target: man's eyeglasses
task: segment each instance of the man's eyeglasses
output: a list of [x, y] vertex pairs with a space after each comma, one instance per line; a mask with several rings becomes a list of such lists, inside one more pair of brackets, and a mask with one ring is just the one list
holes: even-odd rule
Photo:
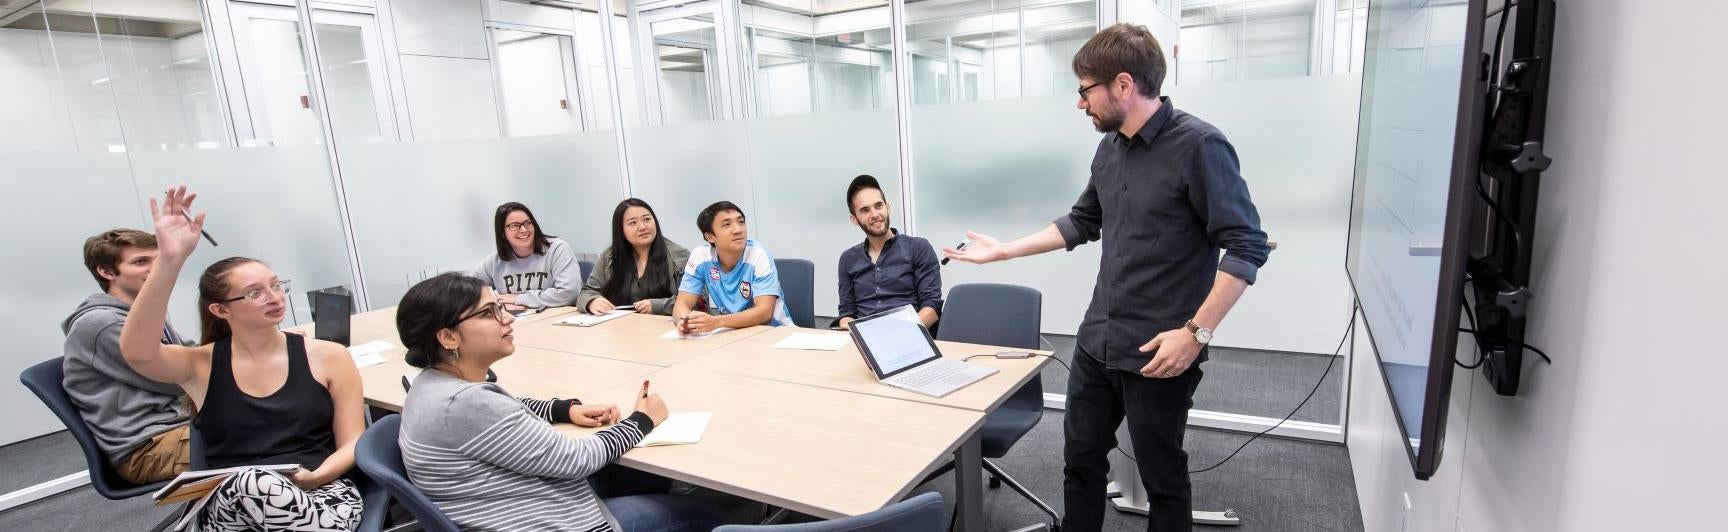
[[477, 310], [462, 316], [454, 323], [449, 327], [453, 328], [462, 323], [472, 319], [490, 314], [492, 318], [500, 324], [504, 324], [506, 320], [506, 316], [510, 315], [503, 305], [493, 302]]
[[522, 221], [524, 222], [509, 223], [505, 224], [505, 229], [511, 232], [516, 232], [524, 230], [531, 230], [536, 227], [533, 221]]
[[291, 280], [279, 280], [266, 287], [255, 288], [248, 290], [239, 296], [220, 301], [220, 303], [230, 303], [242, 300], [256, 303], [261, 301], [270, 293], [281, 295], [286, 295], [290, 288]]
[[1101, 81], [1082, 87], [1077, 90], [1078, 95], [1081, 99], [1085, 99], [1088, 92], [1092, 89], [1101, 85], [1107, 82], [1103, 81]]

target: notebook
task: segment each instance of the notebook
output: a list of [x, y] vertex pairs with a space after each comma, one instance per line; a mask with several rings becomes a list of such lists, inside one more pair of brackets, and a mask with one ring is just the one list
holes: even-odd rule
[[712, 416], [712, 412], [682, 412], [671, 414], [636, 445], [637, 448], [669, 445], [695, 444], [699, 442]]
[[157, 505], [173, 504], [205, 496], [231, 475], [246, 469], [254, 467], [289, 475], [302, 467], [295, 464], [279, 464], [277, 465], [241, 466], [219, 469], [184, 472], [168, 482], [165, 486], [152, 495]]
[[559, 325], [569, 325], [581, 327], [589, 327], [601, 324], [633, 313], [633, 311], [625, 309], [620, 309], [598, 315], [586, 314], [580, 313], [570, 317], [554, 322]]

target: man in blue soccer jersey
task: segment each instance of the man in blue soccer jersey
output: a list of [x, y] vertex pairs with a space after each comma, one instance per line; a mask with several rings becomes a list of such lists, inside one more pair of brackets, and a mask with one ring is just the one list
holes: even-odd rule
[[709, 246], [693, 248], [686, 266], [673, 312], [675, 325], [681, 334], [701, 334], [721, 328], [741, 328], [764, 324], [774, 326], [792, 323], [788, 310], [781, 300], [783, 295], [773, 259], [765, 249], [748, 238], [744, 214], [739, 207], [729, 201], [721, 201], [708, 206], [698, 215], [697, 224]]

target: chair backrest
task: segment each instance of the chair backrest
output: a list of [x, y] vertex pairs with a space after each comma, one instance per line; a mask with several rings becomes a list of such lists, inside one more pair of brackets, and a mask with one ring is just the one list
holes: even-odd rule
[[777, 525], [728, 525], [715, 528], [714, 532], [939, 532], [948, 531], [947, 512], [942, 496], [935, 492], [930, 492], [890, 505], [879, 510], [862, 515], [818, 522]]
[[785, 303], [795, 324], [801, 327], [814, 327], [814, 280], [815, 270], [813, 261], [801, 259], [774, 259], [780, 283], [785, 294]]
[[594, 262], [586, 260], [579, 260], [578, 262], [581, 279], [584, 283], [588, 279], [595, 266]]
[[[939, 340], [1029, 349], [1041, 349], [1041, 293], [1034, 289], [1015, 285], [980, 283], [953, 286], [944, 300], [938, 333]], [[1004, 403], [1004, 407], [1042, 408], [1042, 386], [1040, 378], [1033, 378]]]
[[101, 450], [77, 408], [71, 401], [63, 386], [64, 378], [63, 357], [57, 357], [29, 367], [20, 374], [22, 384], [36, 394], [65, 426], [84, 453], [92, 485], [99, 494], [111, 500], [120, 500], [147, 494], [161, 487], [165, 482], [143, 485], [136, 485], [122, 479]]
[[422, 528], [430, 532], [459, 532], [459, 528], [445, 516], [427, 496], [409, 481], [398, 444], [401, 419], [399, 415], [390, 415], [374, 422], [361, 436], [356, 446], [355, 455], [356, 463], [371, 479], [384, 487], [394, 501], [399, 502], [415, 516]]

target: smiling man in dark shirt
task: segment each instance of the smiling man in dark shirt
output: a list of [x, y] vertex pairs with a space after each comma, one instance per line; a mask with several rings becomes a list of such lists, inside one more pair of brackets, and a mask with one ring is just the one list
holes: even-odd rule
[[1065, 412], [1064, 528], [1076, 532], [1101, 530], [1108, 458], [1117, 426], [1127, 421], [1138, 469], [1150, 501], [1148, 531], [1191, 530], [1191, 493], [1183, 442], [1185, 425], [1212, 333], [1255, 277], [1271, 251], [1231, 145], [1217, 128], [1176, 108], [1159, 92], [1167, 67], [1159, 44], [1144, 26], [1119, 24], [1101, 30], [1076, 53], [1072, 66], [1079, 83], [1079, 106], [1104, 136], [1093, 159], [1089, 182], [1070, 212], [1039, 232], [1007, 243], [970, 231], [966, 250], [944, 249], [948, 258], [984, 264], [1102, 241], [1103, 249], [1093, 297], [1079, 329]]
[[867, 174], [855, 177], [848, 188], [846, 197], [851, 219], [866, 235], [865, 241], [844, 251], [839, 260], [838, 281], [839, 291], [839, 328], [846, 329], [853, 320], [902, 306], [912, 305], [926, 327], [935, 327], [942, 304], [942, 286], [938, 260], [934, 248], [927, 240], [899, 233], [891, 228], [892, 212], [876, 179]]

